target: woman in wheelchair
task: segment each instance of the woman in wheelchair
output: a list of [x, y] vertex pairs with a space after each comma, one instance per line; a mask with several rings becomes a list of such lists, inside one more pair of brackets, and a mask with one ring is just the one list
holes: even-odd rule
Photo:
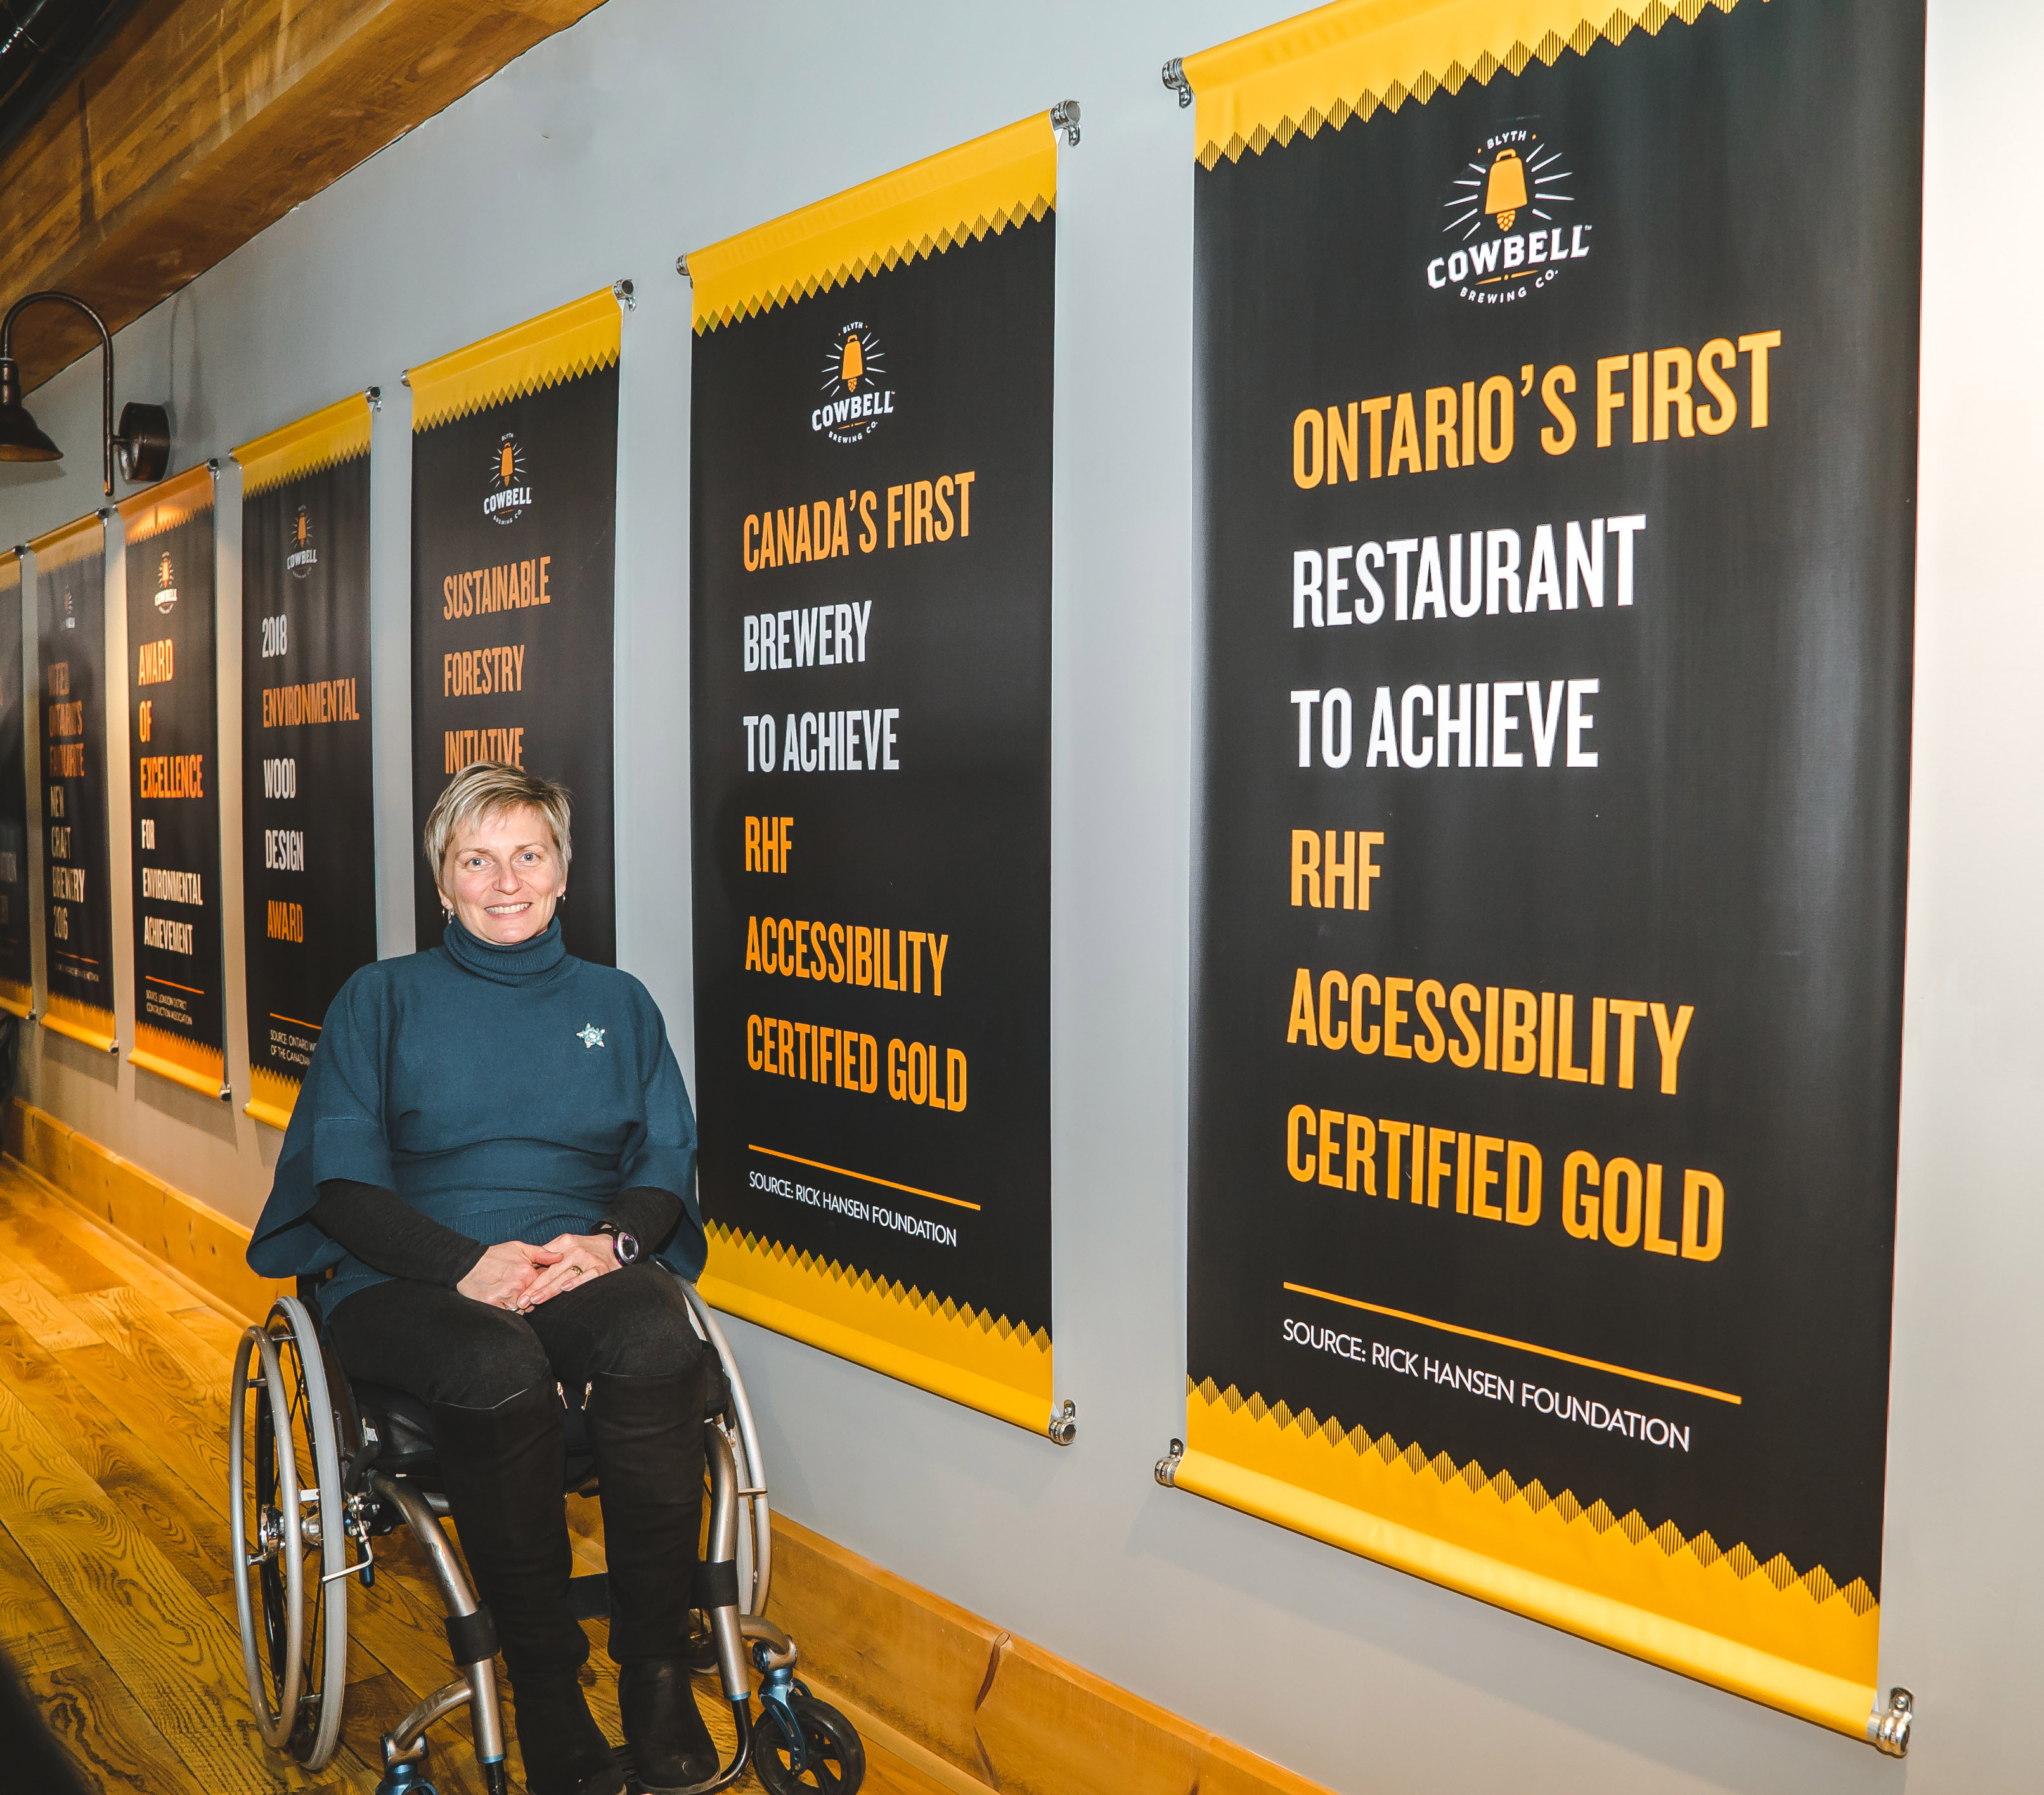
[[358, 970], [332, 1006], [291, 1121], [250, 1260], [275, 1276], [329, 1271], [317, 1298], [328, 1337], [350, 1376], [409, 1392], [430, 1406], [448, 1506], [511, 1678], [516, 1728], [532, 1795], [618, 1795], [624, 1784], [577, 1678], [590, 1647], [569, 1604], [571, 1550], [564, 1509], [563, 1401], [583, 1410], [601, 1489], [620, 1709], [639, 1779], [648, 1790], [679, 1789], [714, 1776], [719, 1760], [692, 1694], [686, 1654], [705, 1474], [704, 1415], [718, 1367], [694, 1331], [675, 1273], [692, 1279], [705, 1259], [705, 1237], [691, 1196], [696, 1134], [690, 1103], [655, 1003], [635, 977], [567, 954], [555, 910], [565, 901], [571, 849], [568, 793], [517, 768], [479, 762], [458, 775], [432, 809], [423, 843], [447, 918], [440, 945]]

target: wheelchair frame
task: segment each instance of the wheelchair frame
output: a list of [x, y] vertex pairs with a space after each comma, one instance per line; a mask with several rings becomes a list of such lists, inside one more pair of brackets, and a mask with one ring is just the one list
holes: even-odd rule
[[[374, 1585], [374, 1539], [407, 1525], [428, 1556], [447, 1613], [445, 1628], [458, 1675], [422, 1700], [382, 1738], [379, 1795], [433, 1795], [426, 1776], [427, 1729], [463, 1705], [470, 1709], [475, 1751], [490, 1795], [505, 1795], [505, 1735], [495, 1684], [495, 1631], [440, 1523], [447, 1501], [413, 1476], [381, 1463], [402, 1442], [383, 1439], [332, 1349], [301, 1285], [301, 1296], [279, 1298], [263, 1324], [246, 1329], [235, 1359], [229, 1437], [230, 1525], [236, 1567], [236, 1602], [248, 1695], [265, 1743], [317, 1773], [338, 1749], [345, 1693], [348, 1587], [356, 1577]], [[680, 1279], [694, 1330], [720, 1361], [729, 1394], [724, 1410], [705, 1419], [711, 1520], [697, 1587], [708, 1638], [692, 1669], [715, 1674], [732, 1712], [738, 1744], [732, 1762], [686, 1795], [713, 1795], [753, 1766], [771, 1791], [811, 1786], [855, 1795], [864, 1773], [863, 1749], [850, 1724], [795, 1680], [795, 1642], [765, 1615], [773, 1568], [769, 1493], [751, 1410], [726, 1337], [692, 1283]], [[583, 1620], [607, 1611], [607, 1579], [571, 1578], [571, 1605]], [[747, 1657], [761, 1674], [762, 1746], [755, 1753]], [[563, 1494], [590, 1494], [594, 1479]], [[599, 1606], [585, 1586], [603, 1583]]]

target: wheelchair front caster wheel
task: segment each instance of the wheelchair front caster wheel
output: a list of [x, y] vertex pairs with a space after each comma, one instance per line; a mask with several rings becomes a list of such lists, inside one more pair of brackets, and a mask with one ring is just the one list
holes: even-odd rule
[[866, 1768], [863, 1744], [855, 1728], [841, 1713], [798, 1690], [790, 1697], [790, 1704], [802, 1733], [804, 1764], [799, 1771], [793, 1766], [788, 1740], [783, 1736], [781, 1722], [770, 1709], [763, 1713], [753, 1732], [753, 1770], [769, 1795], [797, 1795], [800, 1791], [821, 1791], [825, 1795], [856, 1795]]
[[388, 1766], [375, 1788], [374, 1795], [436, 1795], [433, 1784], [428, 1779], [423, 1758], [418, 1761], [402, 1762]]

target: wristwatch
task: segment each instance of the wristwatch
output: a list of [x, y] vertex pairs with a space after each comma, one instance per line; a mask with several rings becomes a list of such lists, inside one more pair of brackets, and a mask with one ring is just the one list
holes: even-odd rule
[[642, 1248], [636, 1237], [613, 1222], [605, 1221], [599, 1223], [594, 1231], [610, 1238], [617, 1261], [620, 1266], [628, 1266], [640, 1260]]

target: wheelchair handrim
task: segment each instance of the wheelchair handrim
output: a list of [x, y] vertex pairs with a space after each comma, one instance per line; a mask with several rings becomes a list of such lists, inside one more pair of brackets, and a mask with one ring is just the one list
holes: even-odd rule
[[[291, 1437], [289, 1408], [275, 1342], [266, 1328], [251, 1327], [244, 1334], [236, 1357], [232, 1387], [229, 1460], [231, 1542], [235, 1557], [236, 1609], [240, 1624], [245, 1678], [259, 1730], [267, 1745], [282, 1750], [294, 1728], [301, 1689], [303, 1590], [302, 1564], [297, 1552], [280, 1550], [286, 1582], [286, 1631], [292, 1640], [276, 1708], [271, 1709], [270, 1682], [260, 1660], [251, 1592], [252, 1572], [247, 1530], [249, 1484], [244, 1437], [251, 1421], [248, 1406], [249, 1358], [252, 1351], [262, 1361], [263, 1394], [272, 1434], [288, 1442]], [[276, 1456], [279, 1509], [294, 1528], [299, 1509], [296, 1454], [286, 1449]], [[253, 1417], [259, 1435], [260, 1414]]]
[[271, 1314], [283, 1310], [290, 1328], [305, 1401], [304, 1422], [312, 1452], [320, 1498], [321, 1575], [316, 1590], [313, 1624], [320, 1628], [319, 1712], [311, 1739], [300, 1760], [311, 1772], [323, 1769], [337, 1749], [344, 1697], [348, 1578], [343, 1574], [347, 1559], [344, 1501], [332, 1403], [317, 1329], [305, 1306], [296, 1297], [279, 1298]]

